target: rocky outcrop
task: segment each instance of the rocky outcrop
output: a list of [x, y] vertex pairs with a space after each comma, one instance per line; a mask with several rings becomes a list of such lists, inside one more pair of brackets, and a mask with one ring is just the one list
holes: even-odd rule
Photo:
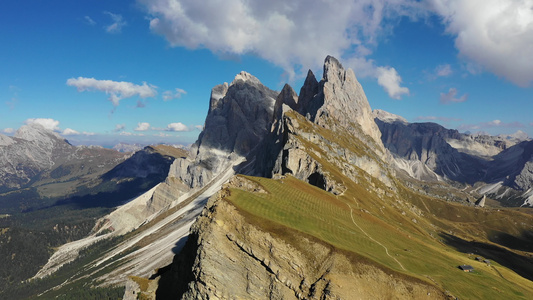
[[[391, 186], [390, 171], [384, 162], [391, 159], [381, 143], [379, 130], [373, 120], [373, 115], [365, 95], [352, 70], [345, 70], [335, 58], [327, 57], [324, 64], [324, 76], [319, 83], [310, 70], [295, 104], [294, 93], [282, 92], [276, 103], [285, 103], [276, 115], [273, 131], [277, 134], [274, 144], [278, 145], [277, 156], [271, 174], [280, 175], [289, 174], [323, 189], [338, 194], [342, 193], [345, 189], [341, 183], [335, 181], [330, 174], [332, 166], [356, 182], [365, 173], [381, 181], [387, 186]], [[354, 145], [349, 146], [334, 138], [336, 136], [344, 137]], [[283, 102], [280, 98], [288, 99]]]
[[486, 199], [486, 195], [483, 195], [482, 197], [475, 202], [475, 205], [479, 207], [484, 207], [485, 205]]
[[[455, 130], [449, 130], [435, 123], [414, 123], [392, 122], [376, 118], [375, 122], [378, 126], [382, 134], [381, 138], [385, 147], [391, 151], [395, 156], [412, 161], [420, 161], [431, 170], [442, 177], [453, 180], [472, 184], [480, 180], [484, 174], [484, 170], [486, 167], [486, 160], [459, 151], [451, 146], [447, 141], [450, 139], [461, 139], [461, 134]], [[414, 174], [420, 174], [412, 170], [405, 170], [409, 173]], [[412, 164], [404, 164], [404, 166], [416, 166]], [[417, 178], [420, 179], [429, 179], [427, 178]]]
[[204, 128], [197, 141], [191, 148], [189, 157], [177, 161], [175, 165], [171, 170], [175, 175], [192, 188], [204, 185], [222, 171], [237, 164], [246, 158], [256, 148], [269, 133], [274, 114], [275, 103], [278, 93], [267, 88], [256, 78], [248, 73], [241, 71], [230, 85], [226, 83], [213, 88], [211, 95], [210, 105]]
[[120, 180], [126, 178], [145, 178], [151, 176], [159, 177], [159, 181], [164, 180], [168, 173], [170, 166], [176, 158], [183, 157], [187, 155], [186, 151], [179, 149], [175, 149], [177, 153], [168, 154], [158, 148], [170, 147], [168, 146], [158, 145], [160, 146], [148, 146], [136, 152], [124, 162], [118, 165], [110, 171], [106, 173], [103, 177], [106, 180]]
[[226, 192], [222, 192], [211, 198], [198, 219], [191, 229], [191, 233], [181, 255], [176, 257], [168, 272], [163, 275], [159, 282], [157, 296], [167, 299], [364, 299], [416, 299], [431, 295], [432, 299], [445, 299], [444, 295], [436, 288], [420, 281], [410, 280], [404, 275], [395, 274], [375, 266], [349, 258], [343, 252], [300, 233], [295, 233], [290, 240], [266, 231], [241, 215], [235, 207], [224, 199]]
[[[300, 112], [316, 124], [335, 131], [337, 127], [349, 130], [351, 134], [356, 136], [363, 141], [373, 144], [376, 152], [384, 157], [385, 153], [380, 137], [380, 132], [374, 121], [374, 118], [370, 106], [362, 87], [356, 78], [352, 69], [344, 69], [340, 62], [333, 57], [329, 56], [325, 59], [324, 66], [324, 71], [322, 80], [318, 83], [310, 77], [314, 76], [312, 72], [308, 72], [308, 77], [305, 82], [299, 99], [300, 107]], [[312, 92], [316, 92], [315, 94], [311, 96]]]
[[408, 123], [400, 117], [381, 111], [374, 111], [375, 121], [382, 134], [381, 138], [385, 146], [395, 157], [394, 161], [397, 168], [404, 170], [411, 176], [423, 180], [438, 181], [442, 178], [472, 185], [479, 182], [477, 190], [481, 191], [502, 202], [503, 205], [521, 205], [524, 201], [516, 201], [517, 196], [525, 199], [530, 197], [529, 192], [533, 185], [533, 141], [520, 141], [518, 137], [512, 137], [462, 134], [455, 130], [451, 130], [434, 123]]

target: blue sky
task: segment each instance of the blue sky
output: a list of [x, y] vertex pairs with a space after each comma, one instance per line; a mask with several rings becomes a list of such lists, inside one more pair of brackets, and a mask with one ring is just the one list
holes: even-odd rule
[[319, 0], [269, 1], [217, 0], [195, 1], [148, 0], [128, 1], [6, 0], [0, 10], [0, 131], [7, 135], [26, 123], [39, 122], [75, 143], [113, 145], [119, 142], [189, 144], [195, 141], [207, 113], [210, 91], [214, 85], [230, 81], [242, 70], [252, 73], [271, 89], [278, 90], [288, 81], [298, 92], [308, 68], [312, 69], [320, 80], [325, 55], [335, 55], [346, 67], [352, 68], [365, 90], [371, 106], [403, 116], [410, 122], [432, 121], [462, 131], [483, 131], [493, 134], [510, 134], [520, 130], [533, 137], [533, 0], [527, 0], [434, 0], [420, 1], [398, 0], [325, 1]]

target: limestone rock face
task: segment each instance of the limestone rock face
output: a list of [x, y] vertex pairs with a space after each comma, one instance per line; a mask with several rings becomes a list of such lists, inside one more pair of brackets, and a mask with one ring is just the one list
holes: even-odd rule
[[[355, 77], [353, 70], [349, 69], [345, 70], [338, 60], [330, 56], [325, 59], [323, 79], [319, 82], [318, 92], [311, 101], [312, 105], [322, 104], [314, 114], [314, 108], [310, 108], [314, 116], [313, 121], [322, 126], [335, 130], [336, 125], [342, 127], [351, 131], [361, 139], [366, 140], [365, 135], [369, 136], [376, 147], [376, 151], [385, 152], [380, 137], [380, 132], [374, 121], [374, 118], [368, 101], [362, 87]], [[363, 134], [360, 134], [357, 128], [361, 130]]]
[[[316, 117], [316, 112], [320, 107], [323, 103], [322, 99], [318, 97], [319, 91], [319, 84], [315, 76], [311, 70], [309, 70], [305, 81], [303, 85], [300, 90], [300, 94], [298, 100], [299, 105], [298, 112], [303, 115], [309, 114], [309, 119]], [[316, 100], [314, 100], [316, 95]]]
[[519, 190], [525, 191], [530, 190], [533, 186], [533, 156], [531, 156], [531, 158], [525, 163], [523, 167], [515, 178], [514, 183], [515, 187], [521, 189]]
[[192, 146], [189, 157], [177, 160], [171, 169], [171, 173], [192, 188], [204, 185], [223, 170], [248, 156], [263, 140], [269, 133], [274, 114], [275, 103], [278, 93], [267, 88], [255, 77], [245, 72], [240, 72], [231, 84], [219, 85], [212, 89], [209, 111], [204, 128], [196, 143]]
[[475, 202], [475, 205], [479, 207], [484, 207], [485, 205], [486, 199], [486, 195], [483, 195], [480, 199]]
[[[357, 181], [357, 177], [370, 175], [391, 187], [390, 171], [384, 162], [391, 160], [390, 154], [385, 150], [380, 139], [380, 132], [373, 119], [373, 115], [365, 95], [352, 70], [345, 70], [335, 58], [327, 57], [324, 64], [324, 77], [319, 83], [310, 70], [308, 74], [297, 101], [293, 101], [295, 95], [285, 87], [277, 102], [284, 105], [276, 105], [276, 116], [272, 131], [272, 144], [278, 146], [272, 153], [278, 153], [271, 172], [276, 176], [289, 174], [323, 189], [338, 194], [346, 189], [341, 184], [334, 181], [325, 167], [325, 163], [336, 168], [345, 175]], [[354, 144], [361, 144], [360, 150], [348, 149], [332, 136], [342, 136]], [[329, 131], [325, 136], [316, 132], [322, 127]], [[308, 147], [313, 144], [318, 147]]]
[[464, 183], [486, 185], [486, 188], [478, 188], [483, 194], [487, 193], [492, 199], [497, 199], [506, 205], [514, 206], [523, 204], [530, 205], [530, 201], [516, 201], [521, 198], [530, 199], [533, 186], [533, 140], [519, 140], [520, 136], [491, 136], [478, 134], [474, 135], [460, 133], [456, 130], [448, 129], [434, 123], [408, 123], [403, 118], [378, 110], [375, 114], [375, 121], [382, 134], [381, 138], [385, 146], [395, 157], [394, 162], [398, 168], [404, 170], [410, 175], [418, 179], [435, 181], [443, 178]]
[[[442, 177], [458, 181], [472, 183], [476, 182], [483, 174], [483, 170], [485, 163], [483, 159], [461, 152], [449, 145], [447, 140], [452, 139], [459, 139], [462, 135], [456, 130], [449, 130], [435, 123], [414, 123], [392, 122], [382, 120], [378, 117], [375, 121], [382, 133], [381, 138], [385, 147], [398, 157], [413, 161], [420, 161], [431, 170]], [[408, 173], [417, 174], [422, 173], [407, 169]], [[418, 166], [413, 164], [405, 164], [405, 166]]]
[[278, 96], [275, 103], [274, 110], [274, 119], [279, 119], [282, 113], [283, 109], [283, 105], [287, 105], [289, 107], [294, 110], [298, 110], [299, 105], [298, 104], [298, 96], [291, 86], [287, 84], [285, 84], [282, 90]]
[[180, 256], [176, 257], [169, 271], [159, 281], [158, 296], [168, 299], [355, 299], [402, 299], [427, 297], [429, 291], [433, 299], [444, 299], [442, 293], [428, 285], [413, 281], [409, 281], [400, 276], [390, 275], [378, 268], [364, 263], [352, 261], [342, 253], [325, 244], [314, 241], [296, 233], [290, 237], [291, 242], [267, 232], [247, 221], [234, 206], [224, 199], [226, 191], [211, 198], [198, 219], [191, 229], [191, 234]]

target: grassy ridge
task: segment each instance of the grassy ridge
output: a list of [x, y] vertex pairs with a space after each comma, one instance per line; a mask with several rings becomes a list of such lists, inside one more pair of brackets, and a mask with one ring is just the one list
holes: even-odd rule
[[[231, 189], [230, 202], [254, 217], [253, 222], [260, 224], [266, 220], [300, 231], [326, 242], [340, 249], [351, 251], [393, 270], [437, 285], [443, 290], [447, 290], [462, 299], [531, 299], [533, 295], [533, 283], [495, 262], [488, 266], [444, 244], [439, 236], [431, 235], [436, 230], [430, 224], [435, 221], [419, 217], [416, 226], [409, 219], [412, 215], [403, 215], [394, 207], [367, 194], [357, 195], [357, 188], [349, 189], [345, 195], [337, 197], [291, 177], [287, 177], [281, 180], [247, 177], [263, 187], [268, 194], [252, 193], [237, 189]], [[473, 273], [464, 273], [456, 267], [461, 264], [472, 264], [477, 270]], [[353, 210], [353, 216], [356, 224], [352, 221], [350, 206]]]

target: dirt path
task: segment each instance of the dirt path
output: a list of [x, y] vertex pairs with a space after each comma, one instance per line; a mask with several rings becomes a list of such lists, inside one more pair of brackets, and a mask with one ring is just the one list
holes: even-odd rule
[[347, 203], [346, 203], [350, 209], [350, 213], [353, 224], [362, 232], [371, 240], [373, 241], [384, 248], [387, 255], [398, 263], [400, 267], [404, 270], [406, 270], [404, 267], [397, 259], [390, 255], [387, 247], [372, 237], [357, 224], [353, 216], [353, 210], [349, 204]]

